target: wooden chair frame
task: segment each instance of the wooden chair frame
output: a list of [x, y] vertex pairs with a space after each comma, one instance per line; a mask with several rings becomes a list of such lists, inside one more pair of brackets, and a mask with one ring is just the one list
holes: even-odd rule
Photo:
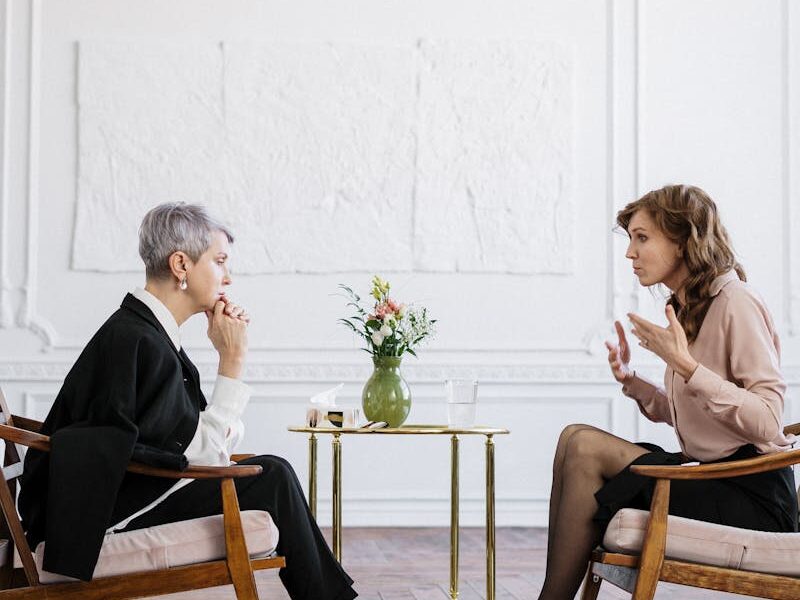
[[[800, 463], [800, 449], [736, 461], [692, 466], [663, 466], [635, 465], [630, 468], [635, 473], [657, 479], [641, 553], [639, 556], [607, 552], [599, 547], [592, 555], [583, 588], [582, 600], [595, 600], [604, 579], [632, 593], [633, 600], [652, 600], [659, 581], [777, 600], [795, 600], [800, 598], [800, 577], [783, 576], [665, 559], [670, 480], [697, 480], [739, 476], [775, 470]], [[786, 434], [800, 434], [800, 422], [783, 429]]]
[[[0, 422], [0, 438], [6, 442], [5, 466], [0, 473], [0, 504], [4, 518], [0, 523], [0, 536], [10, 540], [6, 564], [0, 567], [0, 600], [46, 599], [71, 600], [129, 599], [232, 584], [238, 600], [259, 600], [253, 571], [285, 567], [285, 559], [281, 557], [250, 559], [242, 526], [234, 479], [261, 474], [262, 468], [258, 465], [234, 465], [226, 467], [190, 466], [186, 471], [174, 471], [131, 462], [126, 470], [139, 474], [168, 478], [220, 479], [223, 508], [226, 551], [226, 559], [166, 569], [133, 573], [94, 579], [88, 583], [82, 581], [41, 585], [32, 553], [25, 537], [15, 504], [16, 490], [16, 479], [22, 472], [22, 465], [15, 443], [43, 451], [50, 451], [49, 437], [40, 434], [41, 423], [35, 420], [10, 414], [0, 390]], [[22, 563], [22, 569], [13, 569], [13, 548], [17, 550]], [[253, 455], [233, 455], [234, 462]]]

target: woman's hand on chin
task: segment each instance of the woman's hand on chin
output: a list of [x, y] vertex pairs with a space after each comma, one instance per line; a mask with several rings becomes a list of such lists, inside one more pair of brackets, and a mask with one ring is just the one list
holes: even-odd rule
[[221, 300], [215, 304], [213, 311], [206, 311], [208, 322], [207, 334], [213, 345], [219, 354], [220, 358], [218, 374], [236, 379], [240, 378], [247, 351], [247, 329], [249, 317], [245, 320], [242, 316], [247, 314], [242, 308], [234, 305], [231, 311], [234, 315], [226, 314], [226, 303]]
[[664, 328], [649, 321], [633, 313], [629, 313], [628, 316], [634, 326], [631, 331], [639, 340], [639, 345], [657, 355], [678, 374], [688, 381], [699, 364], [691, 355], [688, 348], [688, 341], [684, 330], [679, 322], [672, 306], [668, 304], [665, 311], [668, 322], [668, 327]]
[[220, 297], [220, 301], [224, 303], [224, 314], [244, 321], [249, 324], [251, 318], [244, 308], [232, 302], [227, 296], [224, 295]]

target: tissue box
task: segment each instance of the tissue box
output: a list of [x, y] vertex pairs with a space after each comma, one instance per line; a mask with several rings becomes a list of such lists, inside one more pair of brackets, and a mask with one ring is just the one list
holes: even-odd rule
[[350, 428], [356, 428], [360, 426], [360, 409], [339, 407], [323, 408], [311, 407], [307, 409], [307, 426], [314, 427], [321, 427], [328, 426]]
[[360, 409], [356, 408], [334, 408], [326, 410], [326, 418], [334, 427], [357, 428], [360, 424]]

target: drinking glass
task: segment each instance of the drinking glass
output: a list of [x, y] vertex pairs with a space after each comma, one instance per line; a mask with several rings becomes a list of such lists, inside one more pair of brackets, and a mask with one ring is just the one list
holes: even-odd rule
[[448, 426], [452, 428], [468, 428], [473, 426], [475, 422], [478, 383], [476, 380], [464, 379], [449, 379], [445, 383], [448, 413]]

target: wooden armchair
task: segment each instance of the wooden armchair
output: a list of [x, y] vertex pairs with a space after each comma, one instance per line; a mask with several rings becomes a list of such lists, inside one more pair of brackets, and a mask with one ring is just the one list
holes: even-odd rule
[[[657, 479], [643, 540], [630, 544], [641, 548], [641, 552], [610, 552], [600, 546], [592, 555], [583, 588], [582, 600], [595, 600], [604, 579], [632, 593], [633, 600], [652, 600], [659, 581], [772, 599], [793, 600], [800, 598], [800, 560], [795, 571], [792, 558], [800, 555], [800, 533], [776, 533], [754, 532], [668, 516], [670, 481], [674, 479], [709, 479], [738, 476], [778, 469], [800, 463], [800, 449], [737, 461], [693, 466], [653, 466], [637, 465], [630, 468], [633, 472]], [[749, 545], [768, 547], [767, 554], [782, 555], [785, 561], [770, 561], [769, 556], [759, 560], [740, 560], [743, 566], [721, 565], [723, 561], [709, 549], [706, 561], [703, 555], [708, 547], [719, 541], [721, 536], [729, 549], [741, 545], [741, 558], [747, 554]], [[674, 540], [671, 548], [668, 542], [668, 526], [671, 536], [676, 529], [697, 527], [702, 532], [696, 537], [691, 533], [690, 549]], [[785, 433], [800, 434], [800, 423], [784, 428]], [[603, 546], [610, 545], [608, 532]], [[754, 564], [760, 565], [760, 569], [748, 568]]]
[[[0, 600], [31, 599], [35, 598], [87, 600], [113, 598], [118, 599], [137, 598], [229, 584], [233, 584], [237, 598], [241, 600], [258, 600], [253, 571], [286, 566], [284, 557], [250, 558], [233, 479], [256, 475], [263, 471], [259, 465], [234, 465], [226, 467], [191, 466], [182, 472], [151, 467], [131, 462], [127, 471], [151, 476], [171, 478], [221, 479], [225, 557], [182, 566], [98, 577], [89, 582], [78, 581], [44, 584], [33, 553], [27, 543], [15, 505], [16, 479], [22, 472], [22, 465], [15, 443], [44, 451], [50, 451], [49, 437], [39, 434], [41, 422], [9, 414], [4, 396], [0, 393], [0, 438], [6, 442], [5, 466], [0, 473], [0, 507], [4, 516], [0, 523], [0, 537], [6, 538], [5, 561], [0, 568]], [[159, 528], [180, 526], [193, 520], [150, 528], [157, 538]], [[22, 564], [22, 569], [14, 569], [14, 547]], [[208, 517], [209, 521], [220, 517]], [[116, 534], [109, 538], [128, 534]]]

